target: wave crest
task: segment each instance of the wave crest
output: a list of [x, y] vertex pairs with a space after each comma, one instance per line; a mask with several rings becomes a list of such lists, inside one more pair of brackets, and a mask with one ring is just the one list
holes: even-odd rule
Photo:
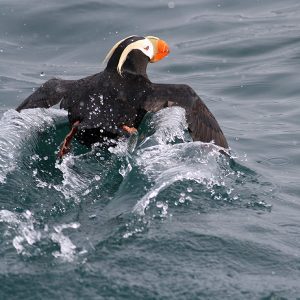
[[[30, 109], [19, 112], [13, 110], [9, 110], [4, 113], [0, 121], [1, 132], [0, 133], [0, 183], [4, 183], [6, 179], [7, 174], [13, 171], [16, 167], [19, 154], [24, 146], [31, 147], [34, 142], [32, 142], [37, 139], [39, 132], [43, 131], [48, 127], [54, 124], [54, 122], [63, 117], [65, 118], [67, 114], [63, 111], [55, 109]], [[33, 141], [30, 143], [25, 142], [29, 140]]]

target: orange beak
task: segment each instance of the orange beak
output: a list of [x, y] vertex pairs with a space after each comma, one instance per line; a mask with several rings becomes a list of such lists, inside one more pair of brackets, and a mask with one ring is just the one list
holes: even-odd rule
[[156, 43], [157, 43], [156, 48], [157, 48], [157, 52], [155, 53], [153, 57], [150, 61], [152, 63], [156, 62], [162, 59], [167, 56], [170, 52], [168, 44], [163, 40], [159, 39]]

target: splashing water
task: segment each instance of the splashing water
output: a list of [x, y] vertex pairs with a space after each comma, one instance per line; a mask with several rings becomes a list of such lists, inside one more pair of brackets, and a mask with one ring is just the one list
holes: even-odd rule
[[6, 235], [13, 235], [12, 244], [18, 254], [30, 257], [35, 253], [39, 253], [41, 249], [40, 250], [39, 244], [42, 240], [47, 241], [49, 238], [52, 243], [59, 245], [59, 249], [52, 252], [53, 256], [69, 262], [74, 260], [76, 247], [72, 242], [68, 236], [64, 235], [62, 231], [67, 228], [78, 229], [81, 225], [78, 223], [72, 223], [53, 226], [53, 232], [50, 232], [47, 224], [42, 231], [36, 228], [39, 224], [35, 219], [31, 211], [28, 210], [22, 213], [16, 213], [6, 210], [0, 210], [0, 223], [4, 223], [7, 224], [7, 228]]
[[[72, 151], [60, 162], [56, 160], [54, 153], [58, 146], [56, 141], [36, 148], [35, 144], [40, 145], [39, 133], [54, 125], [66, 113], [56, 110], [28, 110], [23, 115], [10, 110], [0, 121], [7, 121], [8, 126], [15, 126], [8, 136], [6, 128], [2, 136], [3, 145], [9, 145], [8, 139], [12, 138], [16, 147], [13, 152], [12, 166], [17, 167], [19, 162], [18, 158], [19, 152], [23, 155], [30, 148], [29, 164], [19, 171], [30, 173], [37, 195], [45, 195], [45, 201], [40, 200], [39, 216], [43, 218], [58, 214], [68, 214], [68, 209], [82, 205], [83, 198], [95, 203], [101, 203], [101, 210], [89, 212], [88, 220], [96, 220], [100, 215], [103, 223], [109, 222], [119, 215], [129, 214], [123, 230], [123, 224], [112, 230], [112, 236], [121, 232], [121, 237], [128, 239], [149, 229], [152, 217], [166, 218], [172, 215], [173, 208], [185, 205], [194, 205], [196, 209], [218, 203], [234, 203], [241, 200], [240, 189], [235, 182], [243, 179], [243, 172], [231, 168], [229, 159], [219, 152], [221, 148], [212, 143], [192, 142], [187, 127], [184, 109], [177, 107], [163, 109], [155, 114], [149, 114], [144, 121], [138, 135], [133, 135], [129, 140], [121, 139], [116, 146], [105, 150], [96, 145], [82, 155]], [[70, 238], [62, 232], [67, 228], [78, 229], [79, 222], [62, 222], [63, 224], [44, 225], [44, 229], [40, 229], [40, 224], [33, 216], [32, 210], [29, 206], [27, 211], [18, 214], [9, 210], [1, 210], [1, 220], [12, 228], [12, 243], [18, 254], [30, 256], [42, 250], [39, 245], [48, 239], [51, 244], [58, 244], [58, 249], [51, 249], [52, 256], [68, 261], [74, 260], [78, 251]], [[59, 130], [44, 133], [44, 139], [48, 140], [47, 135], [59, 134]], [[32, 207], [38, 206], [32, 201]], [[10, 161], [4, 160], [6, 165]], [[76, 140], [73, 145], [76, 149]], [[33, 183], [28, 182], [28, 187]], [[21, 128], [21, 134], [17, 129]], [[171, 192], [172, 196], [167, 195]]]
[[35, 142], [28, 143], [29, 138], [31, 141], [38, 140], [38, 134], [43, 131], [48, 127], [53, 125], [55, 121], [66, 117], [66, 112], [55, 109], [30, 109], [22, 111], [21, 114], [14, 110], [5, 111], [0, 121], [1, 132], [0, 133], [0, 183], [5, 183], [6, 175], [14, 170], [17, 165], [17, 161], [20, 153], [22, 153], [24, 148], [28, 146], [32, 146]]
[[[212, 143], [192, 142], [187, 130], [184, 110], [177, 107], [164, 109], [153, 115], [149, 115], [141, 126], [138, 136], [132, 136], [127, 145], [135, 145], [126, 147], [122, 146], [111, 149], [112, 153], [125, 158], [118, 172], [124, 177], [116, 195], [112, 200], [106, 210], [113, 216], [123, 215], [125, 217], [124, 213], [132, 214], [132, 217], [127, 217], [126, 225], [122, 237], [128, 238], [145, 231], [150, 225], [152, 219], [157, 217], [164, 218], [171, 217], [176, 207], [189, 206], [196, 210], [227, 205], [248, 205], [244, 202], [249, 202], [248, 191], [242, 185], [236, 184], [239, 182], [248, 181], [244, 171], [249, 172], [239, 167], [234, 168], [232, 159], [220, 153], [221, 148]], [[244, 189], [245, 194], [241, 194]]]
[[[300, 294], [299, 280], [300, 276], [299, 167], [299, 53], [300, 1], [237, 1], [131, 1], [124, 5], [124, 1], [52, 1], [45, 5], [36, 5], [37, 1], [5, 1], [1, 1], [0, 75], [0, 244], [0, 299], [257, 299], [298, 299]], [[148, 67], [149, 78], [155, 82], [188, 84], [200, 95], [218, 120], [236, 157], [234, 161], [220, 156], [215, 145], [192, 142], [186, 129], [182, 111], [174, 107], [154, 114], [148, 114], [137, 135], [109, 150], [98, 147], [90, 151], [73, 140], [71, 151], [59, 165], [56, 161], [56, 152], [69, 129], [65, 111], [36, 110], [19, 113], [8, 109], [15, 107], [29, 94], [54, 75], [69, 80], [78, 79], [98, 72], [105, 67], [94, 63], [117, 41], [132, 34], [142, 34], [146, 27], [146, 35], [154, 34], [170, 43], [173, 52], [168, 58]], [[249, 161], [243, 160], [246, 153]]]
[[63, 161], [60, 164], [57, 160], [55, 167], [61, 171], [63, 175], [63, 179], [62, 184], [56, 185], [53, 187], [58, 191], [59, 191], [64, 195], [65, 199], [73, 198], [78, 204], [80, 201], [80, 192], [88, 193], [88, 183], [83, 176], [82, 177], [74, 167], [76, 163], [80, 160], [80, 156], [75, 157], [71, 155], [65, 157]]
[[[185, 110], [177, 107], [163, 109], [152, 117], [150, 125], [154, 128], [154, 133], [146, 138], [138, 144], [133, 158], [132, 164], [136, 166], [143, 175], [146, 176], [151, 183], [151, 188], [135, 205], [133, 211], [143, 215], [150, 202], [155, 200], [159, 193], [171, 186], [178, 181], [193, 181], [205, 186], [212, 192], [215, 186], [226, 186], [225, 179], [233, 172], [228, 170], [224, 172], [221, 163], [226, 163], [226, 159], [220, 153], [221, 148], [211, 143], [192, 142], [187, 130], [187, 125], [185, 117]], [[167, 203], [163, 205], [163, 214], [166, 215]]]
[[186, 143], [174, 145], [162, 145], [154, 146], [139, 151], [136, 159], [136, 163], [139, 167], [150, 180], [154, 181], [154, 184], [151, 189], [135, 206], [134, 211], [143, 214], [150, 201], [156, 198], [160, 192], [178, 181], [194, 181], [211, 189], [215, 186], [225, 186], [225, 176], [221, 171], [218, 162], [220, 154], [219, 152], [219, 148], [210, 144], [204, 144], [200, 142], [195, 142], [193, 143]]

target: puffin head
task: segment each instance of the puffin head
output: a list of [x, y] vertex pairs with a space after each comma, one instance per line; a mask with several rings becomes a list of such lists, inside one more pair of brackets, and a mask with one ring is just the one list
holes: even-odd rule
[[137, 36], [130, 36], [115, 44], [109, 52], [106, 57], [104, 61], [107, 61], [107, 69], [115, 70], [122, 76], [123, 71], [127, 71], [133, 73], [145, 75], [146, 73], [146, 67], [149, 62], [153, 63], [158, 61], [162, 59], [168, 55], [170, 51], [168, 46], [166, 42], [156, 37], [152, 36], [141, 37]]

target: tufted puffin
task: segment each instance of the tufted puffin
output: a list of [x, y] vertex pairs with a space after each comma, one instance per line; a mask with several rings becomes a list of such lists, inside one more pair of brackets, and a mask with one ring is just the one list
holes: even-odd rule
[[141, 37], [137, 36], [130, 36], [118, 42], [109, 52], [106, 57], [107, 65], [104, 71], [78, 80], [65, 80], [54, 78], [46, 82], [19, 105], [16, 109], [19, 113], [22, 109], [35, 108], [48, 108], [60, 102], [60, 107], [68, 111], [68, 117], [71, 129], [62, 144], [58, 156], [61, 157], [69, 151], [71, 141], [74, 136], [79, 142], [88, 146], [97, 142], [103, 143], [110, 140], [116, 139], [126, 133], [132, 134], [136, 131], [144, 116], [148, 112], [155, 112], [165, 107], [180, 106], [186, 110], [186, 117], [190, 134], [194, 141], [212, 142], [224, 148], [229, 148], [226, 139], [217, 121], [204, 103], [190, 86], [183, 84], [166, 84], [152, 83], [149, 79], [146, 72], [148, 63], [156, 62], [169, 55], [169, 48], [166, 42], [154, 36]]

